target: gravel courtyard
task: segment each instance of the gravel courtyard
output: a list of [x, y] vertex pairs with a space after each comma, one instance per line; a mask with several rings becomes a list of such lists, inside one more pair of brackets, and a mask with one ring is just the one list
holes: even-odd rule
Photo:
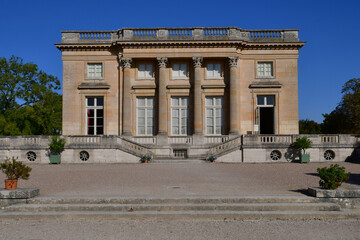
[[[291, 163], [263, 164], [238, 164], [200, 163], [194, 164], [181, 163], [177, 164], [63, 164], [57, 165], [41, 164], [29, 164], [33, 169], [29, 180], [19, 180], [19, 188], [40, 188], [40, 196], [156, 196], [216, 196], [220, 195], [253, 196], [267, 195], [271, 196], [282, 195], [302, 195], [304, 190], [311, 186], [318, 186], [319, 178], [316, 171], [318, 167], [330, 166], [330, 163], [311, 163], [307, 164]], [[350, 180], [342, 186], [346, 187], [360, 187], [360, 164], [350, 163], [339, 163], [352, 173]], [[5, 175], [1, 174], [0, 180], [2, 183]]]

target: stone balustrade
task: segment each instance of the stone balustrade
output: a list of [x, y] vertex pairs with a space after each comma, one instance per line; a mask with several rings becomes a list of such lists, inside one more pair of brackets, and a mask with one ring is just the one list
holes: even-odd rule
[[197, 28], [124, 28], [114, 31], [64, 31], [63, 30], [61, 44], [96, 43], [110, 43], [120, 41], [118, 42], [126, 41], [124, 42], [133, 41], [169, 41], [186, 40], [190, 41], [195, 40], [202, 40], [206, 41], [213, 40], [234, 40], [250, 42], [299, 42], [298, 31], [297, 29], [276, 30], [246, 30], [234, 27], [217, 27], [215, 28], [203, 27]]

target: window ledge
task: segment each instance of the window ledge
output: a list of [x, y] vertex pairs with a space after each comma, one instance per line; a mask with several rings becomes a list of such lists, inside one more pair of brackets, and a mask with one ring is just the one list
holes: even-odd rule
[[190, 89], [191, 87], [191, 85], [189, 84], [184, 85], [184, 84], [182, 85], [167, 85], [166, 88], [169, 89]]
[[154, 85], [134, 85], [133, 84], [132, 89], [155, 89], [156, 87], [155, 83]]
[[101, 77], [88, 77], [84, 79], [87, 81], [96, 80], [104, 81], [103, 80], [105, 79]]
[[257, 82], [254, 82], [249, 85], [249, 88], [281, 88], [282, 86], [282, 84], [277, 81], [261, 81]]
[[110, 87], [110, 85], [106, 83], [102, 82], [103, 83], [88, 82], [84, 82], [86, 83], [81, 83], [78, 87], [78, 89], [109, 89]]
[[224, 88], [227, 86], [224, 84], [208, 84], [204, 85], [201, 85], [201, 88], [205, 89], [210, 88]]
[[147, 80], [152, 81], [156, 79], [154, 78], [137, 78], [136, 80], [142, 81], [146, 81]]

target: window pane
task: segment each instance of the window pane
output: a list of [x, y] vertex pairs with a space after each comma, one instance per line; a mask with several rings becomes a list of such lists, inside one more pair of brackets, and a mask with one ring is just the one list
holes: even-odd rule
[[221, 97], [217, 97], [216, 100], [216, 104], [214, 105], [218, 106], [222, 106], [222, 98]]
[[213, 77], [214, 76], [213, 71], [213, 67], [214, 69], [213, 64], [207, 64], [207, 77]]
[[207, 97], [206, 100], [206, 106], [212, 106], [213, 104], [213, 98], [209, 97]]
[[215, 135], [216, 134], [221, 134], [221, 127], [216, 127]]
[[97, 109], [96, 111], [97, 117], [103, 117], [103, 109]]
[[97, 125], [99, 126], [103, 126], [103, 118], [97, 118]]
[[102, 97], [98, 97], [97, 99], [96, 97], [97, 102], [97, 106], [103, 106], [103, 98]]
[[264, 105], [265, 104], [264, 101], [264, 96], [257, 96], [257, 105]]
[[145, 106], [145, 99], [143, 98], [138, 98], [137, 101], [138, 99], [137, 103], [138, 101], [138, 106]]
[[172, 98], [172, 106], [179, 106], [179, 98]]
[[145, 109], [138, 109], [138, 117], [145, 117]]
[[153, 98], [146, 98], [147, 102], [146, 106], [151, 107], [153, 107]]
[[152, 135], [153, 134], [153, 130], [152, 126], [148, 126], [147, 129], [147, 133], [145, 134], [149, 135]]
[[153, 118], [151, 117], [147, 117], [147, 126], [148, 126], [152, 127], [153, 125]]
[[268, 96], [266, 97], [267, 99], [267, 105], [274, 105], [274, 96]]
[[213, 127], [212, 126], [208, 126], [207, 129], [207, 134], [213, 134]]
[[145, 133], [145, 127], [143, 126], [138, 126], [138, 134], [140, 135], [144, 135]]
[[87, 106], [94, 106], [94, 98], [87, 98]]
[[94, 109], [88, 109], [87, 113], [88, 117], [94, 117]]
[[153, 109], [147, 109], [147, 116], [148, 118], [152, 118], [153, 116]]
[[173, 134], [179, 134], [179, 128], [177, 126], [173, 126], [172, 131], [173, 129]]
[[153, 75], [152, 64], [147, 64], [146, 67], [146, 77], [148, 78], [152, 78]]
[[187, 127], [186, 126], [182, 126], [181, 130], [181, 134], [187, 134]]
[[179, 112], [178, 111], [180, 110], [176, 109], [173, 109], [173, 117], [174, 117], [178, 118], [179, 116]]
[[181, 64], [180, 67], [181, 68], [180, 71], [180, 75], [178, 76], [186, 77], [187, 73], [186, 75], [187, 71], [187, 65], [185, 64]]
[[94, 127], [88, 127], [88, 133], [86, 134], [90, 135], [94, 135]]
[[145, 64], [139, 64], [138, 75], [139, 78], [144, 78], [145, 76]]
[[94, 126], [94, 118], [88, 118], [88, 126]]
[[221, 109], [216, 109], [216, 117], [221, 117]]
[[181, 98], [181, 105], [183, 106], [187, 106], [188, 104], [188, 98]]
[[96, 134], [99, 135], [99, 134], [102, 135], [103, 133], [103, 127], [98, 127], [96, 128], [97, 130]]
[[139, 117], [138, 120], [138, 126], [145, 126], [145, 118], [143, 117]]
[[215, 64], [214, 78], [215, 77], [220, 77], [221, 75], [221, 64]]

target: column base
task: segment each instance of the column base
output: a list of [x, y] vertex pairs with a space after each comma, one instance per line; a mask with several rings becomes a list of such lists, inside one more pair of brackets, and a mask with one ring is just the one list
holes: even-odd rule
[[229, 133], [229, 135], [241, 135], [240, 132], [240, 130], [230, 130]]

